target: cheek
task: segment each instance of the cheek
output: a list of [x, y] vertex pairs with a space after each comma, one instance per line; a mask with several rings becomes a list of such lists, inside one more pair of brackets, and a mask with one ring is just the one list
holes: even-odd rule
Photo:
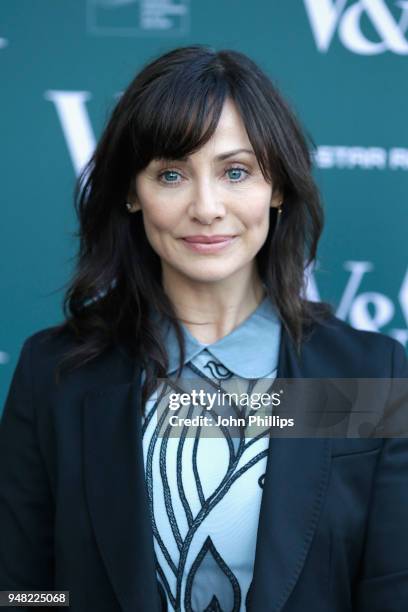
[[179, 229], [180, 220], [180, 216], [175, 210], [168, 206], [165, 209], [163, 206], [159, 207], [150, 206], [143, 209], [143, 223], [147, 239], [154, 251], [162, 258], [167, 259], [174, 245], [174, 240], [180, 233]]
[[136, 184], [137, 192], [139, 196], [139, 201], [141, 205], [143, 220], [146, 231], [149, 235], [170, 231], [175, 227], [179, 216], [179, 213], [176, 206], [172, 206], [171, 199], [160, 192], [151, 181], [153, 180], [142, 177], [138, 177]]
[[269, 227], [269, 223], [270, 207], [269, 202], [266, 203], [263, 201], [259, 202], [252, 202], [250, 206], [246, 208], [241, 218], [245, 225], [248, 230], [263, 230]]
[[150, 234], [160, 234], [173, 231], [177, 225], [179, 216], [176, 211], [169, 206], [160, 206], [150, 205], [143, 208], [143, 218], [146, 231]]

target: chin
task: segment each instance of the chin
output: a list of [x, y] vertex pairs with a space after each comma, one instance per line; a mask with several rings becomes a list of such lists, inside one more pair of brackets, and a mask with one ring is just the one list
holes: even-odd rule
[[205, 283], [208, 282], [219, 282], [224, 281], [231, 277], [239, 270], [235, 268], [231, 270], [226, 269], [226, 266], [221, 263], [217, 263], [216, 267], [201, 265], [199, 269], [193, 270], [180, 270], [188, 279], [192, 281]]

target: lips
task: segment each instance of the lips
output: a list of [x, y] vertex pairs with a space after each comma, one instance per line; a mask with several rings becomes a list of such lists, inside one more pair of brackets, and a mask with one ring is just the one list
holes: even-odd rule
[[223, 235], [205, 236], [202, 235], [198, 236], [188, 236], [181, 239], [187, 249], [193, 252], [203, 255], [217, 254], [219, 252], [226, 250], [238, 240], [238, 236], [234, 235]]
[[234, 237], [233, 235], [222, 235], [208, 236], [198, 235], [196, 236], [190, 236], [184, 237], [184, 241], [191, 243], [208, 244], [224, 242]]

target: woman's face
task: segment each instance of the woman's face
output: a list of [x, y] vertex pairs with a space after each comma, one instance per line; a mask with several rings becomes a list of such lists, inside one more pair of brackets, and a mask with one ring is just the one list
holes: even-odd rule
[[[234, 277], [238, 282], [241, 274], [254, 273], [254, 258], [264, 243], [269, 229], [269, 211], [271, 206], [279, 206], [281, 195], [272, 191], [273, 186], [264, 179], [242, 121], [233, 102], [228, 99], [224, 105], [217, 128], [212, 137], [202, 148], [184, 160], [152, 160], [148, 166], [136, 176], [135, 184], [136, 196], [129, 195], [129, 199], [134, 205], [134, 210], [141, 209], [146, 234], [150, 244], [161, 259], [164, 278], [184, 277], [190, 281], [201, 282], [221, 282]], [[223, 240], [217, 244], [202, 244], [203, 236], [208, 239]]]

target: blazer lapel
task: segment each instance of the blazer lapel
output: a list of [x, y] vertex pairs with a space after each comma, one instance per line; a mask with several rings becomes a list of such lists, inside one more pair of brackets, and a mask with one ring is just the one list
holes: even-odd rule
[[84, 472], [87, 500], [97, 542], [118, 600], [124, 612], [140, 612], [160, 610], [154, 555], [153, 539], [145, 486], [140, 414], [137, 395], [139, 386], [139, 382], [118, 385], [86, 392], [84, 399], [83, 426], [84, 444]]
[[[255, 612], [266, 608], [274, 612], [281, 611], [295, 586], [304, 565], [316, 528], [328, 481], [331, 457], [331, 440], [314, 438], [293, 438], [271, 437], [270, 441], [257, 536], [253, 578], [247, 599], [248, 610]], [[310, 344], [306, 355], [302, 362], [298, 360], [295, 349], [282, 327], [277, 379], [319, 377], [319, 358]], [[297, 405], [300, 413], [303, 405]]]

